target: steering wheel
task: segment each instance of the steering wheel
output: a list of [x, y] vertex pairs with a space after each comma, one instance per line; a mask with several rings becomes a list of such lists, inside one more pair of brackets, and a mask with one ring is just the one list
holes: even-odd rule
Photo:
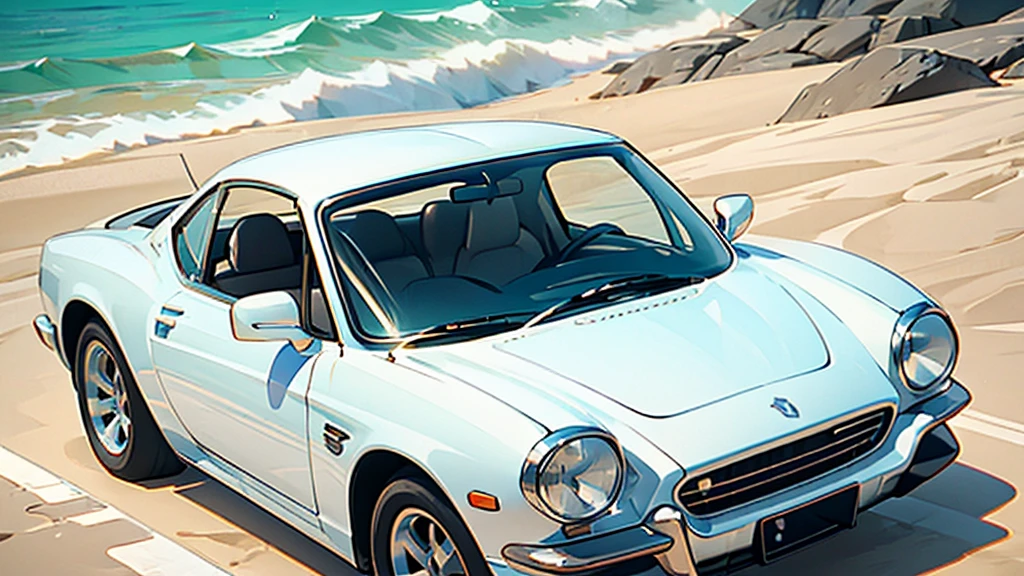
[[602, 236], [609, 234], [625, 235], [625, 232], [618, 225], [610, 223], [599, 223], [587, 229], [584, 233], [570, 241], [559, 253], [544, 259], [534, 268], [535, 271], [542, 268], [553, 266], [568, 260], [580, 250]]

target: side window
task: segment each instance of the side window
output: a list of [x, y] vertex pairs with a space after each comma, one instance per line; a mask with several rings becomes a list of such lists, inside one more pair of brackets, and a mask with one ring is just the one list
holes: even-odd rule
[[227, 199], [221, 211], [218, 228], [232, 223], [242, 217], [255, 214], [266, 213], [272, 214], [284, 219], [295, 216], [296, 212], [294, 201], [277, 193], [265, 189], [246, 186], [232, 186], [227, 189]]
[[211, 195], [189, 218], [188, 222], [179, 230], [175, 244], [183, 270], [191, 280], [208, 286], [224, 294], [238, 298], [273, 291], [284, 291], [290, 294], [299, 306], [303, 325], [313, 336], [331, 340], [336, 339], [329, 309], [317, 270], [308, 251], [308, 240], [294, 200], [281, 194], [266, 189], [240, 185], [223, 187], [220, 193]]
[[660, 213], [650, 196], [623, 167], [611, 157], [596, 156], [564, 161], [551, 166], [547, 172], [547, 180], [551, 193], [565, 218], [571, 223], [588, 227], [604, 222], [616, 224], [628, 234], [667, 244], [671, 242]]
[[[228, 289], [217, 284], [217, 279], [241, 273], [250, 273], [300, 264], [302, 231], [298, 221], [297, 211], [293, 200], [269, 190], [247, 186], [233, 186], [226, 189], [226, 198], [217, 220], [210, 258], [212, 272], [207, 281], [226, 293], [235, 295], [234, 284]], [[235, 226], [245, 219], [253, 220], [262, 219], [264, 223], [251, 225], [251, 230], [233, 239]], [[234, 248], [236, 260], [231, 259], [232, 241], [241, 244]], [[282, 226], [275, 226], [266, 220], [274, 220]], [[279, 230], [286, 230], [283, 241]]]
[[175, 249], [182, 271], [190, 280], [197, 281], [201, 278], [205, 256], [210, 238], [210, 233], [214, 220], [216, 204], [220, 195], [215, 193], [208, 196], [188, 218], [187, 222], [177, 231], [175, 241]]

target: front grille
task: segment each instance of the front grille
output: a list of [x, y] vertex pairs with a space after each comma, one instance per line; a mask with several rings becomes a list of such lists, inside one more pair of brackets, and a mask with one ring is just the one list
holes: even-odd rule
[[823, 431], [754, 455], [690, 479], [680, 489], [680, 501], [690, 513], [698, 516], [715, 514], [759, 499], [817, 477], [850, 463], [869, 453], [883, 441], [893, 416], [893, 409], [886, 407], [839, 423]]

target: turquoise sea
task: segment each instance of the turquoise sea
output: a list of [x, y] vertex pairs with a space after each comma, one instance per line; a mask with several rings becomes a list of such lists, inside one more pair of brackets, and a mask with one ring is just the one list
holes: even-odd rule
[[633, 56], [674, 39], [703, 33], [744, 8], [750, 0], [475, 0], [291, 0], [36, 0], [0, 5], [0, 176], [31, 166], [46, 166], [100, 152], [213, 133], [239, 127], [363, 114], [467, 107], [563, 83], [573, 74], [593, 70], [614, 59]]

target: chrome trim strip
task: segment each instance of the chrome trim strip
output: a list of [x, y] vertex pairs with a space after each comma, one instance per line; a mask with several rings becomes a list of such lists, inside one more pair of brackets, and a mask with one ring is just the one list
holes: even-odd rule
[[687, 510], [681, 499], [682, 488], [690, 479], [702, 476], [729, 465], [753, 456], [820, 433], [839, 423], [863, 418], [872, 413], [887, 409], [892, 410], [888, 426], [883, 434], [879, 435], [879, 440], [875, 448], [861, 456], [854, 461], [815, 477], [782, 489], [778, 492], [723, 510], [706, 515], [689, 514], [695, 518], [708, 518], [729, 512], [756, 502], [813, 482], [825, 475], [831, 474], [844, 467], [856, 464], [874, 453], [885, 444], [899, 416], [896, 404], [891, 401], [873, 405], [805, 429], [796, 434], [780, 438], [775, 441], [758, 446], [695, 470], [688, 470], [686, 475], [680, 480], [673, 492], [675, 504]]
[[[873, 434], [877, 434], [880, 428], [875, 426], [875, 428], [862, 431], [839, 441], [799, 455], [794, 457], [740, 476], [735, 477], [713, 485], [719, 488], [750, 477], [766, 471], [772, 470], [798, 460], [808, 457], [856, 438], [868, 432]], [[853, 446], [836, 453], [825, 459], [830, 459], [834, 456], [861, 445], [865, 440], [870, 441], [870, 438], [858, 442]], [[698, 489], [680, 493], [680, 497], [702, 492]], [[744, 491], [758, 485], [755, 484], [731, 493], [732, 494]], [[728, 494], [718, 496], [699, 502], [714, 500]], [[804, 467], [786, 473], [786, 475], [798, 471]], [[823, 460], [818, 460], [815, 462], [820, 462]]]
[[[532, 506], [551, 519], [563, 524], [573, 524], [587, 522], [596, 518], [603, 514], [613, 506], [621, 494], [625, 481], [626, 469], [624, 452], [616, 438], [608, 432], [598, 428], [582, 426], [571, 426], [551, 433], [536, 444], [528, 455], [521, 471], [520, 484], [523, 495]], [[619, 472], [615, 487], [606, 506], [584, 517], [571, 519], [559, 516], [540, 495], [540, 473], [553, 455], [566, 444], [572, 441], [590, 437], [599, 438], [609, 443], [617, 456]]]
[[[946, 311], [927, 302], [920, 302], [901, 313], [898, 319], [891, 338], [891, 352], [893, 364], [900, 382], [911, 392], [915, 394], [925, 393], [935, 388], [937, 384], [944, 383], [951, 375], [958, 361], [960, 350], [959, 334], [950, 316]], [[949, 328], [952, 336], [953, 356], [949, 364], [935, 380], [922, 387], [915, 386], [910, 383], [905, 371], [902, 359], [907, 336], [912, 326], [919, 320], [928, 315], [935, 315], [943, 319]]]
[[[859, 442], [854, 445], [833, 454], [826, 458], [813, 461], [785, 474], [756, 483], [728, 493], [693, 502], [690, 504], [703, 504], [745, 492], [749, 490], [754, 489], [764, 484], [790, 475], [820, 463], [829, 461], [850, 451], [862, 446], [866, 442], [870, 442], [870, 438]], [[754, 499], [747, 502], [753, 502], [758, 499]], [[830, 470], [822, 474], [834, 471]]]
[[[840, 423], [864, 416], [870, 413], [887, 407], [893, 410], [893, 423], [898, 415], [898, 408], [895, 402], [887, 401], [877, 404], [873, 404], [857, 410], [852, 411], [803, 429], [793, 434], [781, 437], [767, 443], [761, 444], [707, 464], [698, 468], [686, 469], [686, 476], [682, 481], [698, 476], [706, 474], [721, 467], [740, 461], [755, 455], [826, 430]], [[893, 424], [890, 422], [890, 431]]]
[[873, 419], [883, 416], [883, 414], [869, 414], [862, 418], [857, 419], [845, 425], [840, 427], [833, 431], [833, 435], [839, 435], [851, 428], [858, 426]]
[[545, 575], [558, 574], [572, 574], [594, 570], [635, 559], [667, 552], [673, 547], [673, 539], [643, 525], [595, 537], [551, 546], [519, 544], [507, 544], [501, 552], [503, 558], [512, 567], [531, 574]]
[[687, 538], [685, 524], [682, 514], [679, 510], [671, 506], [662, 506], [651, 514], [646, 525], [650, 528], [672, 539], [673, 545], [666, 551], [655, 556], [657, 560], [666, 573], [678, 576], [697, 576], [695, 564]]

